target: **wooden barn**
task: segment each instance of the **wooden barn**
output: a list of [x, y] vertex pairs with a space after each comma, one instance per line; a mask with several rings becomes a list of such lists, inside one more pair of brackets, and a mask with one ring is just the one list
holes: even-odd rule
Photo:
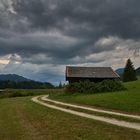
[[71, 83], [82, 81], [88, 80], [92, 82], [100, 82], [104, 80], [113, 80], [120, 79], [120, 76], [110, 67], [78, 67], [70, 66], [66, 66], [66, 81], [70, 81], [68, 82]]

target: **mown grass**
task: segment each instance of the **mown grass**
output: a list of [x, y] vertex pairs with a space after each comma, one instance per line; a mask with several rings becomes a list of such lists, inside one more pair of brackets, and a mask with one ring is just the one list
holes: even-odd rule
[[97, 116], [102, 116], [107, 117], [113, 119], [111, 118], [125, 121], [132, 122], [140, 123], [140, 119], [127, 117], [125, 116], [121, 116], [110, 114], [100, 112], [92, 111], [84, 109], [83, 109], [76, 107], [72, 107], [68, 105], [63, 105], [49, 101], [40, 100], [42, 99], [40, 97], [39, 100], [43, 102], [51, 105], [55, 105], [55, 106], [67, 109], [76, 111], [81, 112], [87, 113], [90, 114]]
[[88, 105], [98, 107], [109, 109], [114, 109], [116, 110], [128, 112], [136, 114], [140, 114], [140, 80], [136, 80], [138, 81], [124, 83], [124, 85], [127, 89], [126, 91], [114, 92], [109, 93], [91, 94], [72, 94], [62, 93], [54, 94], [50, 94], [50, 98], [53, 99], [55, 99], [61, 101], [72, 103]]
[[0, 138], [3, 140], [32, 140], [30, 139], [37, 140], [82, 140], [80, 139], [87, 140], [123, 140], [127, 139], [132, 140], [139, 140], [140, 138], [140, 131], [132, 130], [134, 129], [129, 129], [108, 124], [76, 116], [55, 110], [47, 108], [43, 106], [37, 104], [31, 101], [31, 97], [25, 97], [19, 98], [15, 97], [17, 98], [10, 98], [0, 99]]

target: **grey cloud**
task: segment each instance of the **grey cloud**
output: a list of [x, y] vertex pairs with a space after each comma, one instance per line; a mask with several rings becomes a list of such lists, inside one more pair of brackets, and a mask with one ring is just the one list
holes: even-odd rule
[[[41, 28], [45, 29], [52, 28], [61, 28], [65, 34], [76, 36], [81, 36], [83, 35], [77, 33], [79, 33], [79, 31], [83, 32], [86, 37], [86, 35], [89, 37], [94, 34], [94, 38], [102, 36], [111, 35], [117, 35], [124, 38], [139, 38], [139, 29], [140, 31], [139, 25], [140, 21], [139, 16], [140, 18], [139, 6], [140, 2], [136, 0], [133, 1], [129, 0], [118, 1], [112, 0], [113, 1], [107, 0], [92, 0], [94, 1], [88, 0], [76, 0], [78, 1], [72, 0], [64, 0], [57, 2], [59, 1], [54, 0], [50, 1], [51, 0], [43, 1], [32, 0], [30, 1], [22, 0], [18, 0], [17, 4], [14, 6], [16, 11], [21, 15], [27, 17], [30, 22], [32, 23], [32, 27], [37, 28]], [[72, 26], [69, 31], [62, 27], [66, 27], [65, 23], [65, 19], [68, 19]], [[90, 30], [89, 32], [84, 25], [85, 25], [89, 26]], [[55, 8], [53, 9], [49, 8], [54, 4]]]
[[[38, 77], [42, 77], [47, 74], [56, 77], [54, 72], [49, 72], [46, 74], [40, 74], [49, 69], [45, 69], [41, 67], [45, 65], [47, 67], [48, 64], [60, 65], [61, 68], [64, 72], [64, 65], [73, 65], [99, 64], [103, 65], [108, 63], [104, 56], [109, 54], [115, 52], [116, 57], [114, 59], [118, 62], [122, 61], [117, 61], [119, 57], [125, 57], [121, 55], [121, 50], [133, 52], [134, 56], [139, 57], [140, 41], [140, 11], [139, 9], [140, 1], [136, 0], [75, 0], [7, 0], [0, 0], [0, 56], [10, 55], [12, 57], [8, 58], [11, 60], [7, 69], [12, 65], [17, 69], [17, 65], [13, 62], [18, 62], [22, 67], [26, 71], [25, 69], [34, 66], [38, 71]], [[52, 67], [51, 71], [56, 68]], [[30, 74], [33, 69], [29, 70]], [[23, 70], [19, 69], [23, 72], [24, 74]]]

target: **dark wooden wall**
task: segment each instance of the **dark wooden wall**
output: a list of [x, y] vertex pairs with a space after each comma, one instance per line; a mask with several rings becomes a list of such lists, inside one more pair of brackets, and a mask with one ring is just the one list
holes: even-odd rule
[[69, 83], [73, 83], [83, 81], [87, 81], [87, 80], [91, 82], [96, 82], [94, 83], [100, 82], [104, 80], [115, 80], [115, 78], [77, 78], [73, 77], [75, 78], [69, 77], [71, 78], [67, 78], [67, 81], [69, 81]]

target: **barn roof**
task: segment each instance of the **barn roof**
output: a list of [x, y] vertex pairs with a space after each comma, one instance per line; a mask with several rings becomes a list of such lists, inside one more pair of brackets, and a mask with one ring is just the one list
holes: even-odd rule
[[66, 76], [67, 78], [71, 77], [75, 78], [73, 77], [77, 78], [75, 77], [86, 78], [120, 78], [118, 74], [110, 67], [80, 67], [70, 66], [66, 66]]

